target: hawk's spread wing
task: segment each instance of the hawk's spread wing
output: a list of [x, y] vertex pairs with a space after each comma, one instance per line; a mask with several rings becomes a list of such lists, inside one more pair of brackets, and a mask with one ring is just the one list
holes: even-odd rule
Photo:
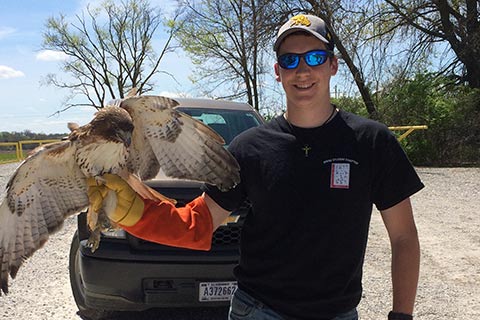
[[201, 122], [173, 108], [179, 104], [174, 100], [159, 96], [141, 96], [127, 98], [121, 102], [120, 106], [128, 111], [133, 119], [134, 127], [130, 158], [130, 164], [142, 179], [151, 179], [158, 173], [160, 167], [167, 176], [202, 181], [215, 185], [222, 190], [228, 190], [240, 181], [238, 164], [231, 154], [223, 147], [224, 141], [217, 133]]
[[[22, 263], [46, 242], [50, 234], [58, 230], [67, 216], [77, 213], [88, 207], [89, 203], [86, 187], [86, 176], [100, 176], [105, 173], [122, 174], [128, 177], [133, 173], [137, 173], [144, 179], [154, 178], [161, 166], [167, 176], [204, 181], [216, 185], [223, 190], [229, 189], [239, 182], [239, 166], [235, 159], [223, 146], [223, 139], [207, 126], [187, 115], [173, 109], [178, 103], [171, 99], [155, 96], [129, 97], [120, 102], [121, 109], [116, 105], [98, 112], [90, 123], [82, 127], [72, 126], [73, 131], [69, 137], [69, 141], [54, 143], [37, 148], [18, 168], [7, 185], [6, 197], [0, 206], [0, 292], [8, 293], [8, 276], [14, 277]], [[138, 186], [149, 196], [157, 199], [158, 195], [137, 181], [132, 185], [130, 179], [126, 179], [132, 187]], [[126, 166], [130, 172], [123, 172]]]
[[88, 206], [85, 177], [75, 162], [72, 148], [69, 141], [64, 141], [43, 146], [36, 149], [33, 154], [24, 161], [16, 171], [7, 185], [7, 191], [6, 198], [0, 206], [0, 292], [8, 293], [8, 273], [14, 278], [23, 261], [30, 256], [46, 242], [50, 234], [58, 230], [67, 216], [79, 212]]

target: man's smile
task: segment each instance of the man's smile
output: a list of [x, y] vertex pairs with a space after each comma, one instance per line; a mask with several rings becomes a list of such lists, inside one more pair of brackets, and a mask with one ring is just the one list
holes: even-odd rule
[[295, 84], [294, 87], [296, 87], [298, 89], [309, 89], [314, 86], [314, 83], [306, 83], [302, 84]]

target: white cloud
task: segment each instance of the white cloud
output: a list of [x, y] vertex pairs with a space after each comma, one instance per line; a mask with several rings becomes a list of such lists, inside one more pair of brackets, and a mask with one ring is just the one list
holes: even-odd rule
[[[167, 97], [171, 98], [187, 96], [187, 94], [178, 93], [174, 92], [167, 91], [163, 91], [159, 93], [158, 94], [158, 95]], [[156, 94], [158, 93], [154, 93], [152, 94]]]
[[7, 66], [1, 65], [0, 66], [0, 79], [7, 79], [21, 77], [25, 76], [25, 74], [23, 72], [19, 71]]
[[46, 61], [62, 61], [67, 59], [69, 57], [64, 52], [51, 50], [43, 50], [38, 53], [37, 52], [36, 58], [37, 60]]
[[15, 30], [14, 28], [6, 27], [0, 27], [0, 39], [6, 38], [9, 35], [15, 32]]

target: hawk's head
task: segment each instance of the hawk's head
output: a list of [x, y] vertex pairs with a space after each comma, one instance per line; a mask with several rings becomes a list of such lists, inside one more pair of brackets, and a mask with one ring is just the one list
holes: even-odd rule
[[116, 107], [104, 107], [96, 113], [94, 119], [90, 123], [90, 129], [93, 134], [102, 136], [117, 142], [122, 142], [127, 147], [131, 144], [132, 133], [134, 128], [131, 116], [129, 114], [126, 110]]

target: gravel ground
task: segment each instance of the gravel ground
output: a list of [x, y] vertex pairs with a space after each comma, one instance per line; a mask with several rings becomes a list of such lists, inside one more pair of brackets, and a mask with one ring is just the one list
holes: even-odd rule
[[[412, 198], [422, 250], [422, 265], [415, 312], [417, 319], [429, 320], [446, 319], [471, 320], [480, 318], [480, 168], [416, 168], [426, 187]], [[46, 245], [24, 264], [15, 280], [11, 281], [10, 295], [0, 297], [0, 319], [19, 319], [40, 320], [80, 319], [70, 288], [68, 274], [68, 254], [70, 241], [75, 229], [75, 219], [71, 218], [66, 221], [65, 227], [51, 238]], [[364, 296], [359, 308], [360, 318], [364, 320], [386, 319], [386, 313], [391, 309], [390, 254], [388, 238], [379, 214], [375, 211], [373, 215], [364, 271]], [[224, 315], [175, 313], [161, 314], [157, 312], [132, 313], [120, 315], [111, 319], [161, 319], [165, 320], [196, 319], [225, 319]], [[1, 192], [17, 164], [0, 165], [0, 188]]]

